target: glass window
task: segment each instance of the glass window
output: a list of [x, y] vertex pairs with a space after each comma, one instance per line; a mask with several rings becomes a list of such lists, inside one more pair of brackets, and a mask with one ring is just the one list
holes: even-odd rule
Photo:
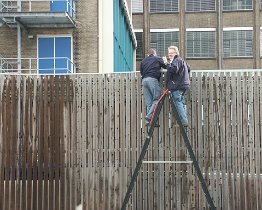
[[216, 3], [215, 5], [215, 0], [187, 0], [186, 3], [186, 11], [215, 11], [216, 8], [215, 7]]
[[178, 0], [150, 0], [150, 12], [154, 13], [155, 12], [178, 12]]
[[143, 32], [135, 32], [137, 42], [136, 57], [138, 59], [144, 58], [144, 51], [143, 36]]
[[216, 32], [214, 31], [187, 31], [187, 57], [206, 58], [214, 58], [216, 54]]
[[[51, 12], [69, 12], [70, 16], [73, 16], [74, 10], [74, 1], [76, 0], [58, 0], [54, 1], [50, 1], [50, 8]], [[1, 0], [0, 1], [1, 3]]]
[[72, 46], [71, 45], [71, 37], [39, 37], [38, 40], [38, 59], [39, 73], [42, 74], [58, 74], [71, 73], [72, 66], [71, 59]]
[[132, 0], [132, 13], [143, 13], [143, 0]]
[[260, 28], [260, 56], [262, 56], [262, 28]]
[[224, 31], [223, 34], [223, 43], [224, 53], [224, 57], [245, 57], [252, 56], [253, 54], [253, 41], [252, 36], [253, 38], [253, 32], [250, 30], [235, 30], [231, 31]]
[[252, 10], [253, 7], [252, 0], [224, 0], [223, 3], [223, 10], [227, 11], [242, 10]]
[[150, 34], [151, 38], [150, 43], [150, 47], [156, 49], [156, 51], [158, 56], [166, 56], [168, 51], [168, 47], [172, 45], [179, 47], [179, 31], [171, 31], [169, 32], [151, 32]]

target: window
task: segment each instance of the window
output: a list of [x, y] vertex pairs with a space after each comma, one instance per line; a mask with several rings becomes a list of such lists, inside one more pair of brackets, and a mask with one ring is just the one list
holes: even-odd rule
[[140, 32], [135, 32], [137, 42], [136, 57], [138, 59], [140, 59], [144, 57], [144, 51], [143, 36], [143, 32], [139, 31]]
[[216, 54], [216, 34], [215, 29], [202, 29], [206, 31], [197, 31], [196, 29], [192, 29], [192, 31], [187, 31], [187, 57], [198, 58], [214, 58]]
[[50, 8], [51, 12], [69, 12], [70, 16], [72, 16], [72, 12], [74, 11], [74, 1], [76, 0], [57, 0], [55, 1], [50, 1]]
[[72, 68], [71, 55], [72, 50], [71, 41], [71, 37], [39, 37], [38, 40], [38, 65], [39, 73], [42, 74], [58, 74], [71, 73]]
[[132, 13], [143, 13], [143, 0], [132, 0]]
[[166, 30], [159, 30], [155, 29], [157, 30], [151, 30], [150, 37], [151, 35], [150, 46], [150, 47], [156, 49], [157, 55], [159, 56], [163, 56], [167, 55], [168, 47], [172, 45], [179, 47], [179, 31], [177, 30], [168, 29]]
[[186, 11], [194, 12], [197, 11], [215, 11], [215, 0], [187, 0], [186, 3]]
[[178, 12], [178, 0], [150, 0], [150, 12], [154, 13], [155, 12]]
[[253, 41], [252, 36], [253, 38], [253, 33], [252, 29], [250, 30], [245, 29], [233, 30], [229, 28], [230, 29], [224, 29], [223, 36], [223, 43], [224, 53], [224, 57], [245, 57], [252, 56], [253, 54]]
[[252, 4], [252, 0], [224, 0], [223, 3], [223, 10], [227, 11], [242, 10], [252, 10], [253, 6]]

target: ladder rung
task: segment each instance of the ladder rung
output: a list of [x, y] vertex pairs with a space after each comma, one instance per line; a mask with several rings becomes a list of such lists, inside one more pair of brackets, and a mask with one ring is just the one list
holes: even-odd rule
[[194, 162], [192, 161], [143, 161], [143, 163], [148, 164], [191, 164]]

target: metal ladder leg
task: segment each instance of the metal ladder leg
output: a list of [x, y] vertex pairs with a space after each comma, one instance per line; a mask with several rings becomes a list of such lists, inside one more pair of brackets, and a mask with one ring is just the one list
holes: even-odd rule
[[160, 99], [159, 98], [159, 103], [156, 107], [155, 114], [153, 115], [152, 122], [150, 122], [150, 126], [148, 134], [146, 138], [141, 152], [138, 160], [135, 169], [131, 178], [131, 181], [128, 188], [122, 205], [121, 210], [125, 210], [127, 205], [133, 189], [138, 176], [139, 172], [141, 168], [142, 162], [144, 158], [148, 148], [150, 141], [150, 140], [153, 135], [154, 129], [155, 129], [155, 125], [159, 117], [161, 110], [163, 106], [164, 100], [167, 95], [168, 92], [166, 90], [162, 95]]
[[210, 207], [210, 210], [216, 210], [216, 208], [209, 192], [206, 184], [201, 171], [198, 163], [194, 153], [185, 129], [183, 125], [182, 124], [181, 120], [175, 105], [173, 96], [172, 95], [170, 91], [169, 93], [169, 97], [170, 101], [173, 111], [174, 112], [182, 134], [183, 138], [191, 159], [193, 161], [193, 165], [196, 171], [198, 177], [201, 183], [202, 188], [205, 195], [208, 203]]

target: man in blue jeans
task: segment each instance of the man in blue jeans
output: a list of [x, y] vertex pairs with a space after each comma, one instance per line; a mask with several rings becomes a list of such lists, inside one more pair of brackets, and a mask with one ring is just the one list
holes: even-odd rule
[[161, 71], [161, 67], [165, 68], [165, 65], [162, 58], [156, 55], [156, 51], [153, 49], [149, 49], [148, 54], [148, 56], [143, 59], [141, 63], [140, 70], [141, 75], [142, 77], [142, 81], [144, 93], [144, 96], [147, 107], [146, 117], [146, 125], [148, 126], [150, 122], [153, 112], [157, 102], [161, 95], [161, 89], [159, 79], [160, 81], [161, 74], [160, 69]]
[[167, 72], [167, 87], [171, 92], [179, 115], [183, 125], [187, 130], [188, 122], [187, 111], [186, 106], [185, 99], [184, 95], [187, 89], [189, 88], [190, 84], [189, 76], [190, 68], [187, 64], [179, 55], [179, 51], [177, 47], [175, 46], [170, 46], [168, 49], [169, 60], [171, 60], [168, 62], [166, 57], [163, 57], [164, 63], [166, 64]]

